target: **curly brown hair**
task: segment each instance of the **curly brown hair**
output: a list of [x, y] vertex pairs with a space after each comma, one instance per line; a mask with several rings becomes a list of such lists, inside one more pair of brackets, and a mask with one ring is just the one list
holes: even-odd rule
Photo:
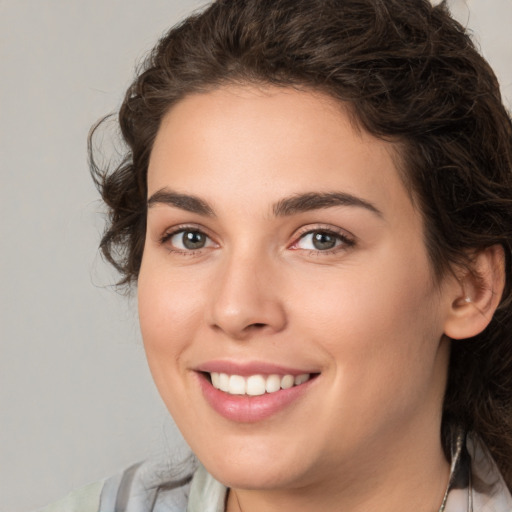
[[506, 284], [501, 303], [487, 330], [470, 340], [453, 340], [441, 434], [445, 451], [449, 455], [449, 440], [455, 425], [478, 433], [486, 443], [511, 488], [512, 482], [512, 128], [510, 118], [502, 103], [497, 79], [486, 61], [478, 53], [464, 28], [452, 19], [444, 2], [434, 8], [427, 0], [218, 0], [173, 28], [158, 42], [127, 92], [119, 113], [119, 122], [127, 150], [124, 160], [113, 171], [98, 168], [92, 154], [92, 131], [89, 141], [92, 174], [109, 210], [109, 222], [100, 245], [104, 255], [120, 272], [123, 285], [136, 282], [142, 259], [146, 225], [147, 194], [146, 179], [149, 158], [162, 118], [175, 103], [190, 93], [207, 91], [227, 83], [257, 83], [317, 89], [350, 106], [357, 125], [376, 136], [399, 144], [402, 176], [424, 217], [425, 241], [436, 277], [441, 277], [455, 265], [469, 265], [468, 252], [500, 244], [506, 254]]

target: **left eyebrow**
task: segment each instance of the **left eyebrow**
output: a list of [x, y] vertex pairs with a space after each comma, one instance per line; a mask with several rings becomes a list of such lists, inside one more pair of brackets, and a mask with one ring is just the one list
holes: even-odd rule
[[373, 204], [363, 199], [348, 193], [340, 192], [310, 192], [282, 199], [273, 205], [273, 212], [275, 216], [288, 216], [309, 211], [334, 207], [339, 206], [344, 206], [359, 207], [368, 210], [378, 216], [383, 217], [382, 212]]

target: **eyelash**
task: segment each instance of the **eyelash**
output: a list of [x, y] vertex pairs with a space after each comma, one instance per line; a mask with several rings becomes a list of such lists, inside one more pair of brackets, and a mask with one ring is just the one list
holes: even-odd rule
[[[163, 246], [169, 243], [172, 238], [177, 235], [185, 232], [198, 233], [205, 236], [207, 239], [212, 240], [211, 238], [201, 227], [192, 225], [180, 225], [182, 226], [177, 226], [171, 230], [166, 232], [161, 236], [159, 240], [159, 244]], [[187, 250], [178, 249], [174, 247], [170, 246], [167, 248], [170, 253], [189, 256], [194, 256], [198, 252], [205, 248], [204, 247], [196, 250], [191, 249]]]
[[303, 249], [311, 255], [331, 255], [348, 249], [355, 246], [356, 242], [354, 238], [349, 236], [346, 232], [330, 227], [317, 226], [313, 228], [307, 227], [301, 232], [299, 232], [297, 237], [289, 248], [293, 250], [301, 250], [294, 247], [302, 240], [304, 240], [307, 235], [311, 235], [317, 233], [335, 237], [340, 243], [331, 249], [319, 250], [321, 249]]
[[[302, 249], [312, 255], [331, 255], [348, 249], [352, 247], [356, 244], [355, 240], [344, 232], [331, 228], [318, 226], [313, 229], [309, 227], [299, 232], [293, 243], [287, 247], [292, 250], [301, 250], [298, 248], [294, 247], [308, 235], [319, 233], [334, 237], [340, 242], [334, 248], [325, 250], [317, 249]], [[170, 231], [165, 232], [159, 239], [159, 244], [163, 246], [169, 243], [172, 238], [177, 235], [188, 231], [192, 233], [197, 233], [203, 235], [212, 242], [211, 238], [200, 226], [188, 225], [181, 226], [177, 226]], [[187, 250], [178, 249], [172, 246], [167, 248], [170, 253], [193, 256], [206, 247], [202, 247], [196, 250], [191, 249]]]

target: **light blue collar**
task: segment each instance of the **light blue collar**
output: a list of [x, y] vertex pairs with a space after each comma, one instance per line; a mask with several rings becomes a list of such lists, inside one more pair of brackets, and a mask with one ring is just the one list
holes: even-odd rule
[[191, 484], [187, 512], [225, 512], [225, 507], [227, 495], [227, 488], [211, 476], [200, 463], [193, 477]]

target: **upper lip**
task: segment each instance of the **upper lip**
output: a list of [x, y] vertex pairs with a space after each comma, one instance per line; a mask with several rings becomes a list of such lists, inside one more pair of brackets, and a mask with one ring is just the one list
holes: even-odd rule
[[240, 362], [221, 360], [212, 360], [199, 365], [194, 369], [199, 372], [206, 372], [210, 373], [214, 372], [232, 375], [248, 376], [258, 374], [269, 375], [273, 374], [284, 375], [291, 375], [295, 376], [310, 373], [319, 373], [318, 370], [313, 370], [309, 368], [295, 368], [262, 361]]

